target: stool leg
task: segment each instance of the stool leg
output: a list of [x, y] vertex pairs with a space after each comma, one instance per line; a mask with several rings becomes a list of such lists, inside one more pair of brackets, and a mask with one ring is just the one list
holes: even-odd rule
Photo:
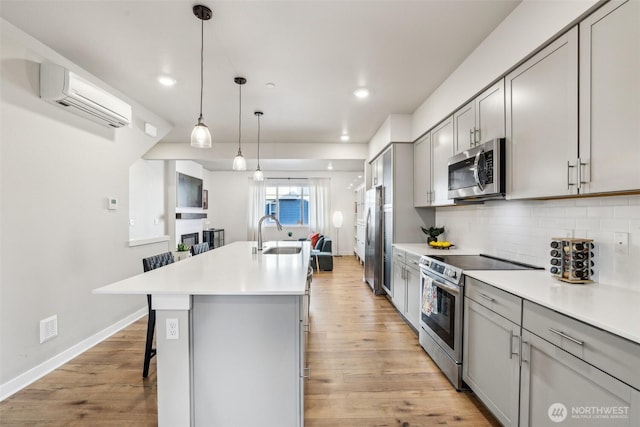
[[146, 339], [144, 362], [143, 369], [143, 378], [147, 378], [149, 369], [150, 361], [152, 357], [156, 354], [156, 351], [153, 347], [152, 349], [154, 332], [155, 331], [156, 315], [155, 310], [151, 310], [151, 295], [147, 295], [148, 305], [149, 309], [147, 330]]

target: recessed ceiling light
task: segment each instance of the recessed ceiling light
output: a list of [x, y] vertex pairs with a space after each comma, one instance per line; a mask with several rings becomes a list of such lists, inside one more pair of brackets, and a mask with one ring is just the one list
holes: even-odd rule
[[358, 175], [358, 177], [356, 178], [361, 179], [362, 177], [362, 175]]
[[331, 162], [330, 162], [327, 167], [328, 170], [333, 170], [333, 166]]
[[349, 135], [345, 134], [343, 134], [340, 138], [342, 142], [345, 142], [349, 141], [350, 138]]
[[162, 85], [167, 87], [171, 87], [175, 85], [176, 83], [176, 79], [166, 75], [161, 75], [157, 77], [157, 81]]
[[265, 86], [270, 89], [275, 88], [276, 85], [274, 83], [270, 82], [268, 84], [267, 82]]
[[368, 89], [366, 88], [359, 88], [354, 91], [354, 95], [358, 98], [360, 99], [364, 99], [368, 97], [370, 93]]

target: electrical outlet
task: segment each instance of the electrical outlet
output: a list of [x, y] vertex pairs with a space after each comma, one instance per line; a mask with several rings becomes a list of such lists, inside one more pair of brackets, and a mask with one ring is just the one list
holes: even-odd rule
[[58, 335], [57, 315], [54, 315], [40, 321], [40, 342], [41, 344], [52, 339]]
[[620, 232], [616, 232], [618, 233], [614, 233], [614, 240], [615, 254], [628, 255], [629, 251], [628, 242], [628, 233]]
[[169, 340], [175, 340], [179, 339], [179, 320], [176, 318], [170, 318], [166, 319], [166, 339]]

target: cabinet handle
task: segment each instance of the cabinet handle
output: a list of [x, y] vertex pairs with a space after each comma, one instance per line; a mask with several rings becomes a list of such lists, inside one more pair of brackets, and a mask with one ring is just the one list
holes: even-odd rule
[[579, 157], [577, 162], [578, 166], [578, 176], [579, 188], [581, 188], [582, 184], [587, 184], [590, 182], [587, 180], [583, 180], [583, 167], [587, 166], [587, 163], [583, 162]]
[[470, 129], [469, 142], [469, 147], [473, 147], [474, 145], [474, 128]]
[[[303, 368], [303, 372], [301, 376], [303, 378], [307, 378], [305, 379], [310, 380], [311, 377], [310, 372], [311, 371], [310, 367], [305, 367], [307, 368]], [[309, 373], [306, 375], [304, 375], [305, 370], [306, 371]]]
[[478, 145], [480, 142], [481, 135], [480, 134], [480, 129], [478, 129], [476, 128], [474, 132], [475, 140], [475, 145]]
[[310, 333], [310, 324], [303, 324], [303, 331], [306, 333]]
[[513, 338], [517, 338], [518, 340], [518, 345], [516, 348], [520, 347], [520, 336], [516, 335], [514, 335], [513, 331], [510, 331], [509, 348], [509, 360], [510, 358], [511, 360], [514, 355], [519, 355], [519, 351], [513, 352]]
[[495, 299], [483, 293], [479, 293], [479, 296], [491, 302], [495, 301], [493, 300]]
[[549, 331], [573, 342], [581, 346], [585, 345], [584, 344], [583, 341], [581, 341], [553, 328], [548, 328]]
[[570, 180], [570, 170], [576, 166], [572, 165], [571, 165], [570, 161], [567, 161], [567, 190], [570, 190], [570, 187], [576, 185], [575, 183], [571, 183]]
[[522, 363], [526, 363], [530, 362], [526, 359], [525, 360], [524, 353], [525, 355], [524, 348], [526, 346], [530, 347], [529, 348], [528, 352], [530, 353], [530, 349], [531, 349], [530, 343], [522, 340], [521, 343], [521, 349], [520, 364], [522, 367]]

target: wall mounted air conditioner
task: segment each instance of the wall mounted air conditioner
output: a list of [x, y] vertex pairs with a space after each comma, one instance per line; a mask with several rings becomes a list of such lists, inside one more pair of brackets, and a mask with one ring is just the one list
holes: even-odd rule
[[62, 66], [51, 63], [41, 63], [40, 68], [40, 97], [49, 102], [54, 103], [72, 112], [104, 125], [116, 128], [127, 126], [131, 123], [132, 115], [132, 109], [130, 105], [111, 94], [75, 74]]

